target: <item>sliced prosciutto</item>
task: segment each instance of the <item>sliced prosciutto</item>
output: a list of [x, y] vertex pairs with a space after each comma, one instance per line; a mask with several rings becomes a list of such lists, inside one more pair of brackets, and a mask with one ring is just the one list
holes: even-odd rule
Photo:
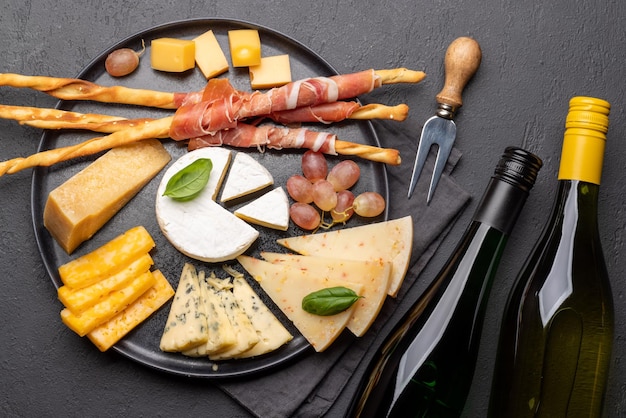
[[175, 140], [180, 140], [210, 135], [220, 130], [234, 128], [238, 120], [308, 106], [313, 106], [358, 96], [369, 92], [383, 83], [374, 70], [365, 70], [357, 73], [327, 77], [310, 78], [289, 83], [283, 86], [274, 88], [264, 93], [259, 92], [243, 93], [232, 88], [229, 96], [220, 99], [206, 100], [204, 94], [201, 102], [195, 103], [191, 100], [179, 107], [175, 114], [170, 131], [170, 137]]
[[326, 103], [313, 106], [300, 107], [295, 109], [279, 111], [267, 115], [268, 118], [276, 122], [284, 124], [303, 123], [316, 122], [326, 124], [342, 121], [348, 118], [357, 110], [361, 107], [359, 103], [353, 102], [338, 101], [336, 102]]
[[236, 128], [219, 131], [214, 134], [190, 139], [188, 146], [189, 151], [208, 146], [220, 146], [225, 145], [246, 148], [252, 147], [276, 149], [297, 149], [301, 148], [309, 149], [331, 155], [336, 155], [335, 145], [336, 135], [323, 132], [318, 132], [303, 128], [292, 129], [270, 125], [255, 126], [243, 123], [238, 123]]

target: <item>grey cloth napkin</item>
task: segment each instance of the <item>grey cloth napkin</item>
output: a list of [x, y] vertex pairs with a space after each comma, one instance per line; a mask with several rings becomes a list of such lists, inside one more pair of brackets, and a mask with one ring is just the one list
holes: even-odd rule
[[[444, 174], [439, 183], [430, 205], [425, 203], [435, 155], [431, 152], [412, 198], [407, 200], [408, 183], [411, 176], [413, 161], [407, 161], [397, 167], [388, 168], [390, 191], [389, 218], [393, 219], [412, 214], [414, 225], [413, 252], [408, 272], [397, 298], [388, 298], [376, 321], [362, 338], [352, 337], [347, 331], [325, 351], [321, 353], [312, 352], [294, 363], [263, 376], [248, 378], [244, 381], [220, 383], [220, 388], [236, 400], [255, 416], [264, 418], [271, 417], [320, 417], [324, 415], [339, 395], [366, 352], [371, 347], [375, 337], [402, 300], [408, 289], [414, 283], [471, 197], [449, 176], [460, 157], [460, 153], [454, 148]], [[415, 149], [408, 150], [404, 155], [414, 155]]]

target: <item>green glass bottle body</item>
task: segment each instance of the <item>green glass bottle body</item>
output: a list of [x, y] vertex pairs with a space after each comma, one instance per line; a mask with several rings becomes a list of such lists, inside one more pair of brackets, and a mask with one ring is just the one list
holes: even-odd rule
[[475, 368], [482, 326], [489, 290], [508, 238], [537, 175], [541, 162], [537, 157], [521, 149], [508, 147], [480, 202], [469, 226], [446, 264], [424, 292], [389, 334], [367, 369], [347, 415], [365, 417], [455, 417], [460, 415], [469, 391]]
[[[516, 280], [508, 299], [502, 323], [489, 407], [489, 417], [601, 417], [613, 341], [614, 314], [611, 288], [603, 255], [597, 221], [600, 161], [587, 161], [603, 154], [588, 151], [584, 132], [571, 136], [566, 132], [566, 141], [562, 157], [558, 188], [552, 211], [543, 232]], [[575, 152], [566, 151], [570, 146]]]

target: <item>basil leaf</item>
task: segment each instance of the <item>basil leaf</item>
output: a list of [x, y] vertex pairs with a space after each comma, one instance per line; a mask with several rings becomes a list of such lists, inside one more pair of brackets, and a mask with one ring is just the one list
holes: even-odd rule
[[309, 313], [322, 316], [328, 316], [337, 314], [344, 311], [352, 306], [361, 296], [357, 295], [353, 290], [339, 285], [338, 287], [326, 288], [313, 292], [304, 297], [302, 301], [302, 309]]
[[212, 160], [205, 158], [201, 158], [196, 160], [173, 175], [169, 180], [163, 195], [179, 201], [186, 201], [191, 200], [201, 193], [208, 182], [212, 166]]

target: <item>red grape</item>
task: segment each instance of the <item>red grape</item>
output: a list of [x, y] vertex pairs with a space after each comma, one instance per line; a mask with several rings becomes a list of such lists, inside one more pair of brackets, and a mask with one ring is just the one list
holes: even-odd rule
[[334, 209], [331, 210], [331, 216], [336, 223], [341, 222], [345, 222], [353, 215], [354, 211], [352, 207], [355, 198], [353, 193], [348, 190], [342, 190], [337, 193], [337, 203]]
[[302, 161], [302, 172], [305, 178], [309, 180], [313, 183], [318, 180], [325, 179], [328, 171], [328, 167], [326, 159], [324, 155], [320, 152], [309, 150], [303, 154]]
[[321, 219], [320, 215], [316, 209], [309, 204], [299, 202], [295, 202], [290, 208], [290, 217], [294, 223], [303, 229], [308, 230], [312, 230], [316, 228], [320, 225]]
[[358, 180], [360, 176], [360, 168], [353, 160], [343, 160], [333, 167], [327, 175], [327, 180], [333, 184], [335, 191], [339, 191], [348, 189], [354, 185]]
[[313, 201], [321, 210], [325, 211], [329, 211], [335, 207], [337, 203], [337, 195], [331, 183], [325, 180], [319, 180], [313, 184]]
[[383, 197], [379, 194], [375, 192], [364, 192], [355, 198], [353, 205], [354, 210], [359, 216], [368, 217], [374, 217], [380, 215], [384, 211], [385, 207], [385, 201]]
[[307, 203], [311, 203], [313, 200], [313, 184], [308, 180], [304, 177], [300, 175], [292, 175], [287, 181], [286, 186], [288, 193], [292, 199], [298, 202]]

